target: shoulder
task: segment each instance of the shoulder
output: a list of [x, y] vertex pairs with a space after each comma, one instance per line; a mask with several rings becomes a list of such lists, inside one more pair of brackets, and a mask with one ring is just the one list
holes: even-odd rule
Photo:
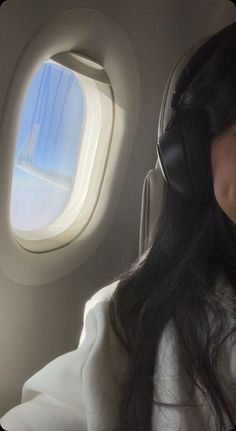
[[119, 282], [119, 280], [116, 280], [110, 284], [105, 286], [97, 291], [87, 302], [86, 306], [88, 307], [86, 308], [92, 308], [96, 306], [98, 304], [108, 304]]
[[80, 345], [85, 337], [86, 329], [87, 327], [87, 332], [90, 331], [90, 334], [97, 332], [101, 333], [106, 331], [106, 326], [110, 326], [110, 323], [108, 313], [108, 309], [111, 298], [120, 280], [117, 280], [107, 285], [100, 289], [93, 295], [87, 301], [85, 305], [84, 312], [84, 317], [83, 319], [84, 323], [84, 327], [81, 336], [80, 341]]
[[109, 306], [110, 300], [119, 282], [119, 279], [100, 289], [93, 295], [90, 298], [85, 305], [83, 321], [83, 327], [79, 343], [79, 347], [86, 341], [88, 344], [88, 340], [97, 340], [101, 348], [103, 344], [101, 342], [102, 339], [107, 336], [110, 331], [112, 332], [112, 339], [114, 334], [111, 330], [111, 323], [109, 317]]

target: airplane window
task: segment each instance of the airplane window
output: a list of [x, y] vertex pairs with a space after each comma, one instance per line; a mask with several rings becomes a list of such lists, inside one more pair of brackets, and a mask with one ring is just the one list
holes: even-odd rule
[[38, 67], [29, 84], [22, 103], [15, 149], [10, 206], [10, 223], [19, 243], [25, 248], [32, 251], [49, 251], [69, 243], [86, 227], [97, 204], [109, 153], [114, 123], [114, 101], [112, 88], [109, 79], [102, 66], [86, 57], [74, 52], [63, 52], [52, 57]]
[[84, 113], [83, 103], [83, 96], [79, 80], [72, 71], [58, 64], [51, 62], [45, 62], [36, 72], [28, 88], [21, 114], [16, 146], [11, 201], [11, 209], [10, 213], [12, 226], [18, 229], [29, 230], [37, 229], [50, 223], [57, 218], [67, 204], [72, 188], [80, 146], [80, 139]]

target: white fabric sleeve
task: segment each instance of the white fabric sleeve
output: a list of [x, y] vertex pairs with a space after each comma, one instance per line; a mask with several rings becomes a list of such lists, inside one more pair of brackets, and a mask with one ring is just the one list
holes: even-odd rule
[[120, 359], [124, 364], [124, 358], [119, 345], [110, 326], [108, 316], [108, 299], [114, 290], [115, 282], [97, 292], [86, 304], [84, 314], [84, 320], [83, 327], [78, 348], [74, 351], [61, 355], [37, 372], [24, 384], [22, 392], [22, 403], [9, 411], [0, 419], [1, 426], [8, 431], [93, 431], [110, 430], [114, 428], [115, 415], [119, 394]]

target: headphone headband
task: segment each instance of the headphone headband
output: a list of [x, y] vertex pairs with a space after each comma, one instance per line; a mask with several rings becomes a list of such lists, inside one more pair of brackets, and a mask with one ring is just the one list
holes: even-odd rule
[[160, 112], [158, 130], [158, 142], [159, 139], [171, 124], [174, 117], [174, 112], [176, 108], [177, 103], [182, 93], [187, 86], [188, 69], [186, 67], [190, 59], [197, 50], [202, 43], [209, 38], [203, 38], [199, 43], [188, 49], [177, 63], [171, 70], [168, 77], [164, 90]]

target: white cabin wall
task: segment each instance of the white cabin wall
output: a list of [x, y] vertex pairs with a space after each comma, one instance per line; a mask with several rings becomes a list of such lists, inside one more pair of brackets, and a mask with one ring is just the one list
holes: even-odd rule
[[[20, 48], [35, 30], [52, 16], [70, 8], [79, 7], [94, 8], [108, 15], [126, 31], [137, 57], [141, 79], [142, 99], [140, 118], [126, 179], [114, 219], [103, 241], [90, 258], [74, 272], [50, 284], [30, 287], [15, 284], [0, 271], [0, 343], [1, 347], [0, 360], [0, 416], [12, 407], [20, 402], [21, 390], [24, 381], [44, 365], [57, 356], [77, 347], [82, 321], [82, 313], [85, 301], [96, 291], [107, 284], [128, 266], [138, 255], [139, 229], [142, 187], [147, 171], [156, 165], [156, 152], [155, 148], [159, 110], [164, 86], [169, 71], [184, 51], [198, 40], [216, 31], [235, 20], [235, 6], [228, 1], [217, 0], [149, 0], [65, 0], [8, 0], [0, 10], [0, 15], [5, 14], [6, 35], [18, 32], [19, 43], [14, 49], [16, 57], [20, 54]], [[4, 62], [14, 62], [13, 55], [9, 49], [9, 57], [0, 60], [3, 68]], [[0, 86], [0, 101], [5, 95], [6, 89]], [[23, 25], [19, 33], [16, 23], [19, 17]], [[8, 37], [7, 41], [10, 47], [16, 37]], [[2, 40], [0, 44], [7, 42]]]

